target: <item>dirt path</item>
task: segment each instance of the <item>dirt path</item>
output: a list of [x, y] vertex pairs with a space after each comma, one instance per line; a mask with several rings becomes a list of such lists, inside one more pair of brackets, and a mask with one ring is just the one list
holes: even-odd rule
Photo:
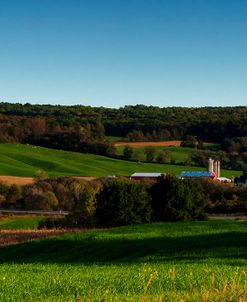
[[40, 239], [46, 238], [52, 236], [58, 235], [70, 232], [72, 231], [67, 230], [10, 230], [0, 229], [0, 247], [16, 244], [30, 241]]
[[34, 178], [28, 177], [23, 177], [7, 176], [0, 176], [0, 182], [4, 182], [5, 183], [10, 184], [25, 185], [32, 184], [34, 180], [32, 179]]
[[114, 143], [114, 146], [118, 147], [119, 146], [129, 146], [135, 148], [139, 148], [153, 146], [153, 147], [157, 146], [161, 146], [165, 147], [172, 146], [179, 147], [181, 143], [181, 141], [177, 140], [175, 141], [169, 141], [151, 142], [118, 142]]

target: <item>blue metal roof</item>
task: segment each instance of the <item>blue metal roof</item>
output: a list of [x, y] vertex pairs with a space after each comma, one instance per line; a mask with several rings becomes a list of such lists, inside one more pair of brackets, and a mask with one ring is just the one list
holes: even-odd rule
[[180, 175], [180, 177], [211, 177], [212, 175], [212, 173], [207, 171], [183, 171]]

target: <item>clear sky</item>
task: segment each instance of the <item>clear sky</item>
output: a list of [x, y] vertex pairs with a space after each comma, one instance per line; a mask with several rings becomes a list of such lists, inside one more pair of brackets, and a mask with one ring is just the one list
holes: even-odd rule
[[130, 104], [140, 104], [164, 106], [208, 106], [247, 105], [247, 0], [14, 0], [0, 0], [0, 100], [14, 102], [48, 103], [57, 104], [83, 104], [97, 106], [118, 107]]

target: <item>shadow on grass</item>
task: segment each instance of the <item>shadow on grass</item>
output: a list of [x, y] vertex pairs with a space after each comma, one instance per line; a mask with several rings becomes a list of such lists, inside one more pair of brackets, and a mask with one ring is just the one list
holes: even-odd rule
[[220, 261], [224, 260], [233, 265], [240, 265], [243, 261], [247, 259], [247, 233], [243, 232], [226, 232], [226, 233], [206, 235], [189, 236], [173, 238], [165, 237], [129, 239], [121, 239], [108, 236], [102, 237], [92, 234], [82, 236], [79, 234], [71, 235], [67, 235], [6, 247], [0, 249], [0, 263], [32, 263], [36, 262], [43, 263], [62, 263], [101, 264], [128, 263], [153, 262], [157, 262], [161, 261], [170, 262], [176, 261], [187, 262], [199, 262], [209, 258]]

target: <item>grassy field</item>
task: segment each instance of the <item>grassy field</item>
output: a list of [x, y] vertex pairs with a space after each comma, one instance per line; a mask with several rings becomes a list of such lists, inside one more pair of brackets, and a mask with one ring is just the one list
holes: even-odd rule
[[93, 302], [106, 301], [147, 301], [167, 301], [172, 302], [185, 301], [189, 302], [226, 301], [246, 301], [247, 295], [246, 283], [247, 279], [247, 222], [233, 221], [215, 221], [201, 222], [165, 223], [114, 228], [106, 230], [69, 234], [42, 240], [6, 247], [0, 249], [0, 301], [62, 301], [88, 301]]
[[[167, 150], [168, 152], [168, 160], [173, 159], [177, 162], [183, 162], [188, 159], [188, 157], [192, 154], [196, 152], [197, 151], [193, 148], [170, 147], [153, 146], [155, 147], [151, 147], [155, 150], [155, 157], [157, 157], [163, 150]], [[139, 160], [145, 161], [146, 156], [145, 153], [146, 147], [142, 147], [140, 148], [134, 148], [134, 153], [138, 154], [138, 157], [141, 159]], [[124, 146], [118, 146], [116, 148], [118, 156], [119, 155], [123, 155]]]
[[43, 217], [14, 217], [16, 216], [10, 217], [6, 217], [2, 216], [4, 217], [0, 217], [0, 229], [37, 229], [39, 221], [43, 219]]
[[[84, 154], [73, 152], [69, 152], [38, 147], [28, 145], [8, 144], [0, 144], [0, 175], [23, 176], [32, 177], [37, 169], [44, 169], [50, 177], [59, 176], [95, 176], [97, 177], [111, 175], [117, 175], [128, 176], [135, 172], [156, 172], [180, 174], [183, 170], [190, 170], [195, 171], [200, 170], [204, 170], [204, 168], [194, 167], [189, 167], [165, 164], [153, 164], [141, 163], [119, 160], [106, 157], [89, 154]], [[231, 177], [240, 175], [241, 171], [222, 170], [222, 176]]]

